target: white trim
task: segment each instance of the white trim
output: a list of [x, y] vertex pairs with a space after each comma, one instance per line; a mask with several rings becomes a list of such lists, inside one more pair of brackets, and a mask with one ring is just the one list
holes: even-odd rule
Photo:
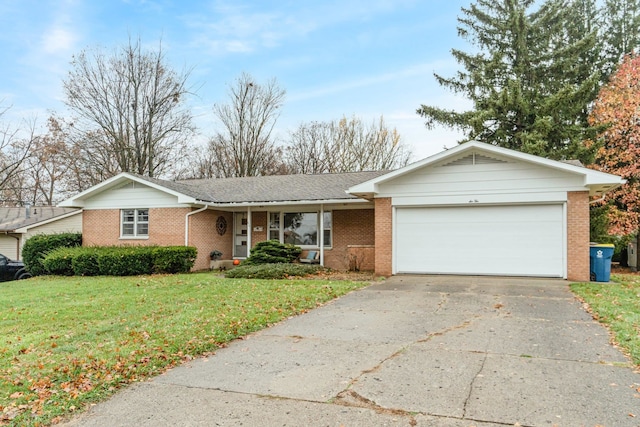
[[[319, 218], [318, 241], [320, 257], [319, 261], [320, 265], [324, 266], [324, 209], [322, 204], [320, 205]], [[332, 225], [333, 223], [333, 215], [332, 217]], [[333, 234], [332, 237], [333, 239]]]
[[246, 258], [250, 257], [251, 247], [251, 238], [253, 230], [252, 229], [252, 214], [251, 207], [247, 207], [247, 249]]
[[191, 204], [197, 204], [197, 200], [192, 197], [170, 189], [161, 185], [154, 183], [125, 172], [123, 172], [100, 183], [62, 202], [57, 206], [62, 207], [85, 207], [84, 199], [100, 193], [111, 188], [115, 187], [120, 184], [128, 181], [132, 181], [155, 189], [174, 196], [178, 198], [178, 203]]
[[563, 225], [562, 223], [563, 229], [562, 235], [563, 243], [562, 241], [563, 249], [563, 279], [567, 280], [568, 274], [568, 215], [568, 207], [566, 201], [563, 205]]
[[[119, 208], [120, 218], [120, 239], [138, 239], [143, 240], [149, 238], [150, 226], [149, 228], [150, 220], [150, 208]], [[128, 235], [123, 234], [124, 218], [124, 211], [134, 211], [133, 232], [131, 235], [127, 234]], [[147, 234], [138, 234], [138, 224], [145, 224], [145, 222], [138, 222], [138, 211], [144, 211], [145, 209], [147, 212], [147, 218], [148, 218], [146, 222], [147, 226]]]
[[397, 231], [396, 218], [397, 214], [396, 211], [397, 207], [392, 205], [392, 216], [391, 221], [392, 221], [391, 225], [392, 229], [392, 240], [391, 244], [392, 248], [391, 247], [392, 253], [392, 273], [393, 275], [397, 274]]
[[472, 150], [500, 155], [517, 160], [580, 175], [584, 176], [584, 183], [585, 187], [606, 185], [608, 191], [627, 182], [618, 176], [590, 169], [532, 155], [476, 141], [471, 141], [434, 155], [363, 183], [353, 186], [347, 190], [347, 193], [363, 197], [369, 197], [378, 193], [378, 185], [418, 169], [434, 164], [443, 160], [463, 153]]
[[567, 191], [561, 192], [523, 193], [507, 193], [501, 194], [497, 193], [483, 194], [438, 195], [436, 196], [402, 196], [392, 197], [392, 205], [401, 207], [422, 206], [437, 206], [460, 205], [474, 204], [478, 205], [499, 204], [519, 204], [532, 203], [536, 204], [545, 203], [559, 203], [567, 201]]

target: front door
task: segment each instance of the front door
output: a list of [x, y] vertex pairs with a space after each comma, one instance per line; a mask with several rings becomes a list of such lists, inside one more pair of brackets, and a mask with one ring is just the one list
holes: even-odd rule
[[247, 258], [247, 237], [248, 229], [247, 212], [236, 212], [234, 215], [234, 252], [233, 256], [237, 258]]

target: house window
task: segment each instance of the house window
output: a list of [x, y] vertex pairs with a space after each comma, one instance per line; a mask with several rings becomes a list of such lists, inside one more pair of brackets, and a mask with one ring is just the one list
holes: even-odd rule
[[[286, 243], [294, 244], [300, 246], [318, 246], [318, 232], [320, 225], [320, 216], [318, 212], [295, 212], [291, 213], [287, 212], [283, 213], [270, 213], [269, 222], [269, 239], [274, 239]], [[332, 242], [332, 229], [331, 212], [323, 212], [323, 225], [324, 247], [330, 247]]]
[[121, 212], [121, 237], [148, 237], [149, 231], [149, 209], [123, 209]]

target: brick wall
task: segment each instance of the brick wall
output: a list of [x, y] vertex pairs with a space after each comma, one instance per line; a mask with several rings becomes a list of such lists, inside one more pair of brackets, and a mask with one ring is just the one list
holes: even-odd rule
[[120, 210], [114, 209], [112, 210], [83, 210], [83, 220], [82, 224], [83, 246], [120, 245]]
[[[375, 263], [372, 252], [363, 250], [350, 250], [348, 246], [358, 246], [375, 245], [374, 209], [359, 209], [357, 210], [336, 210], [332, 211], [332, 248], [324, 250], [324, 256], [325, 266], [337, 270], [349, 270], [350, 264], [354, 262], [359, 265], [361, 270], [373, 270]], [[351, 258], [356, 256], [356, 260]]]
[[[267, 216], [267, 212], [262, 211], [260, 212], [252, 212], [252, 230], [250, 230], [251, 234], [251, 242], [252, 248], [256, 243], [267, 240], [268, 233]], [[262, 231], [254, 231], [255, 227], [262, 227]]]
[[[194, 246], [198, 248], [198, 255], [194, 266], [194, 270], [201, 270], [208, 269], [210, 265], [210, 251], [217, 250], [223, 253], [221, 259], [226, 260], [232, 259], [233, 247], [233, 217], [232, 213], [212, 210], [207, 210], [190, 216], [189, 237], [189, 245]], [[220, 235], [217, 230], [216, 225], [218, 217], [222, 217], [226, 220], [227, 226], [225, 233]]]
[[120, 209], [98, 210], [83, 210], [83, 242], [85, 246], [108, 245], [184, 245], [184, 219], [190, 208], [151, 208], [149, 212], [149, 239], [120, 239]]
[[590, 265], [589, 244], [590, 227], [589, 206], [589, 193], [585, 191], [581, 192], [568, 192], [567, 209], [567, 279], [573, 281], [590, 281]]
[[391, 198], [377, 198], [375, 201], [375, 274], [382, 276], [390, 276], [392, 273], [392, 211]]

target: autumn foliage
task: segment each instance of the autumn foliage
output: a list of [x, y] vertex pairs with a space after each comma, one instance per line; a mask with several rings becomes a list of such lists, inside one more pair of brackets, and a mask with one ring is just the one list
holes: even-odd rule
[[606, 202], [609, 207], [609, 233], [616, 235], [625, 235], [633, 233], [639, 228], [640, 200], [640, 56], [630, 54], [623, 61], [606, 86], [601, 89], [589, 119], [590, 126], [603, 128], [596, 142], [599, 146], [596, 154], [595, 167], [602, 171], [618, 175], [627, 180], [627, 183], [607, 194]]

